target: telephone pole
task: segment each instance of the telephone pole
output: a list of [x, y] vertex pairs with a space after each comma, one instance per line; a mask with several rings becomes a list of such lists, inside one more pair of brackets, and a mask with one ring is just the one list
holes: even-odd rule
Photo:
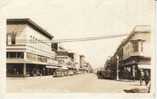
[[117, 55], [116, 59], [117, 57], [117, 66], [116, 73], [117, 71], [116, 80], [119, 80], [119, 56]]

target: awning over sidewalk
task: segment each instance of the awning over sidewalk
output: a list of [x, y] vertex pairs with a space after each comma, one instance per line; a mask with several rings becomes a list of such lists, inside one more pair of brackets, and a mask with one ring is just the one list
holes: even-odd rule
[[151, 69], [151, 65], [138, 65], [138, 68], [141, 69]]
[[58, 69], [60, 67], [54, 66], [46, 66], [46, 68]]
[[64, 66], [62, 67], [60, 68], [66, 70], [68, 69], [66, 66]]

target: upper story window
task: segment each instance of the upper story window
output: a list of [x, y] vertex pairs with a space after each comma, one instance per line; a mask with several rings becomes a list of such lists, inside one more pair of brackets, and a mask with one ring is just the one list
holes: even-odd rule
[[140, 41], [141, 47], [141, 52], [143, 52], [143, 48], [144, 44], [143, 46], [144, 41]]
[[57, 51], [58, 47], [58, 43], [52, 43], [51, 45], [52, 51]]
[[60, 64], [62, 64], [66, 61], [62, 60], [58, 60], [59, 65]]
[[133, 51], [136, 52], [143, 52], [143, 46], [144, 40], [134, 40], [133, 42], [132, 40], [133, 47]]
[[22, 52], [7, 52], [7, 58], [24, 58], [24, 53]]
[[138, 41], [132, 41], [133, 46], [133, 50], [134, 52], [138, 52], [139, 50], [139, 46]]
[[7, 45], [15, 45], [16, 43], [16, 35], [17, 37], [16, 33], [12, 32], [14, 33], [8, 33], [7, 36]]

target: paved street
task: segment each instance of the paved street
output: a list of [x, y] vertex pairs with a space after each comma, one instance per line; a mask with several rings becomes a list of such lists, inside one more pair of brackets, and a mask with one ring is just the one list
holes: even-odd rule
[[106, 80], [101, 80], [96, 78], [98, 77], [94, 74], [80, 74], [78, 75], [71, 76], [56, 78], [51, 77], [53, 76], [39, 77], [19, 78], [7, 78], [7, 92], [48, 92], [52, 93], [59, 92], [108, 92], [106, 93], [115, 92], [123, 92], [123, 89], [128, 89], [137, 87], [141, 87], [139, 86], [139, 82], [135, 81], [124, 81]]

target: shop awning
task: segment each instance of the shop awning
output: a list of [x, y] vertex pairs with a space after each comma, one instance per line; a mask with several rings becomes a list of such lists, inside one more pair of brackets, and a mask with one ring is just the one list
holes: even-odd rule
[[151, 69], [151, 65], [138, 65], [138, 68], [141, 69]]
[[57, 66], [58, 65], [58, 61], [52, 60], [50, 62], [46, 62], [48, 63], [46, 64], [52, 66], [50, 65], [54, 66]]
[[60, 67], [54, 66], [46, 66], [46, 68], [58, 69]]
[[62, 69], [66, 69], [67, 71], [68, 68], [64, 66], [60, 68]]

